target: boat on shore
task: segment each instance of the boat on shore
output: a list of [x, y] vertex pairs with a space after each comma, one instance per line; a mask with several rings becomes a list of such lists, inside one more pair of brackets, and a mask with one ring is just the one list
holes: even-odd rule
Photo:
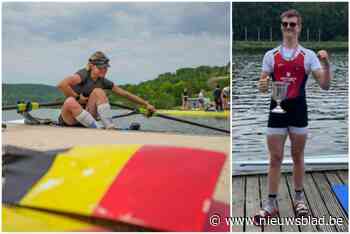
[[[17, 203], [3, 201], [3, 231], [10, 231], [143, 231], [147, 230], [178, 231], [185, 230], [190, 231], [213, 230], [206, 222], [208, 215], [214, 213], [229, 214], [230, 194], [229, 190], [231, 173], [230, 168], [230, 136], [205, 136], [143, 131], [93, 129], [70, 127], [61, 127], [53, 125], [32, 125], [24, 124], [24, 119], [6, 122], [6, 128], [2, 130], [3, 149], [6, 153], [6, 148], [19, 147], [25, 155], [30, 155], [30, 151], [39, 151], [44, 153], [38, 153], [39, 157], [65, 149], [78, 149], [87, 151], [76, 155], [68, 154], [67, 159], [58, 153], [56, 157], [66, 162], [60, 166], [59, 161], [55, 161], [51, 168], [37, 184], [45, 185], [50, 181], [55, 181], [59, 178], [66, 178], [65, 181], [70, 181], [70, 175], [76, 177], [76, 182], [67, 184], [52, 193], [48, 192], [44, 195], [36, 197], [36, 190], [44, 187], [31, 187], [30, 191], [35, 193], [28, 193]], [[126, 164], [123, 168], [124, 173], [119, 173], [116, 182], [122, 183], [125, 197], [119, 197], [123, 193], [116, 193], [115, 199], [109, 200], [107, 192], [93, 203], [94, 207], [106, 207], [101, 203], [96, 202], [104, 197], [110, 206], [120, 206], [112, 216], [91, 213], [86, 207], [81, 206], [84, 212], [74, 209], [81, 203], [81, 199], [86, 200], [96, 192], [102, 189], [102, 181], [90, 176], [95, 182], [89, 185], [79, 184], [78, 181], [86, 181], [84, 175], [89, 175], [94, 172], [107, 173], [107, 169], [98, 169], [99, 162], [111, 169], [114, 165], [118, 165], [119, 158], [129, 157], [129, 163], [138, 158], [140, 150], [144, 153], [141, 159], [142, 164]], [[7, 152], [3, 158], [9, 158], [10, 163], [3, 168], [4, 182], [9, 184], [4, 191], [23, 185], [16, 180], [11, 184], [6, 172], [4, 168], [11, 166], [17, 170], [23, 168], [15, 163], [24, 162], [20, 160], [12, 161], [11, 156], [22, 154]], [[214, 171], [218, 174], [204, 183], [198, 183], [197, 179], [202, 181], [202, 176], [209, 175], [208, 169], [223, 155], [224, 159]], [[164, 221], [163, 210], [174, 218], [165, 220], [181, 220], [181, 215], [185, 215], [190, 220], [183, 225], [178, 222]], [[41, 165], [33, 163], [32, 167], [25, 166], [27, 172], [31, 170], [38, 171]], [[187, 187], [189, 192], [187, 196], [175, 196], [176, 191], [185, 191]], [[124, 149], [137, 149], [134, 153], [123, 154]], [[84, 161], [88, 155], [95, 158], [95, 162]], [[108, 158], [108, 150], [114, 150], [115, 156]], [[193, 210], [182, 204], [197, 204]], [[196, 188], [193, 184], [204, 184], [205, 189]], [[97, 149], [104, 152], [98, 156], [92, 155]], [[60, 197], [64, 198], [66, 203], [72, 205], [62, 206]], [[126, 198], [135, 198], [132, 203], [127, 203]], [[187, 210], [193, 215], [188, 216], [182, 211]], [[190, 170], [185, 170], [179, 165], [185, 165]], [[120, 175], [126, 175], [125, 180], [120, 180]], [[226, 231], [228, 227], [222, 227], [218, 230]], [[208, 163], [207, 168], [203, 169], [204, 162]], [[127, 166], [133, 166], [134, 170], [129, 170]], [[175, 182], [168, 183], [171, 177]], [[110, 178], [117, 178], [112, 173]], [[134, 178], [133, 183], [127, 178]], [[112, 189], [107, 186], [104, 191]], [[75, 162], [68, 160], [69, 156]], [[151, 174], [155, 176], [152, 180]], [[78, 166], [70, 169], [74, 165]], [[118, 212], [125, 208], [123, 212]]]
[[[320, 155], [306, 156], [304, 157], [305, 169], [308, 172], [316, 171], [335, 170], [348, 170], [348, 154], [334, 154], [332, 155]], [[269, 160], [265, 159], [266, 160], [242, 160], [236, 161], [234, 160], [232, 164], [233, 166], [232, 170], [233, 170], [233, 176], [240, 175], [267, 174], [268, 169], [269, 165]], [[285, 158], [282, 163], [281, 170], [283, 172], [291, 172], [293, 167], [292, 168], [293, 162], [291, 158]]]

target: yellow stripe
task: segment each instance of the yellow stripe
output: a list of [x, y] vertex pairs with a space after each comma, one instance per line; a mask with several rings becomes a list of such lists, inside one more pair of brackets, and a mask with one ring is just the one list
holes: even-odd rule
[[92, 224], [75, 219], [67, 217], [62, 215], [52, 214], [45, 212], [22, 208], [7, 207], [3, 206], [2, 209], [2, 231], [9, 232], [34, 232], [69, 231], [75, 231], [91, 229], [97, 227]]
[[117, 175], [132, 156], [142, 145], [112, 145], [106, 146], [100, 145], [91, 147], [76, 147], [65, 153], [58, 155], [49, 171], [32, 188], [24, 197], [19, 204], [32, 206], [71, 212], [88, 215], [91, 214], [102, 197], [113, 182]]

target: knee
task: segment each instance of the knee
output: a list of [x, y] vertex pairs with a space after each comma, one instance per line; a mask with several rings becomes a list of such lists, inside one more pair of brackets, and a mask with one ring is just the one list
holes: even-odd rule
[[80, 107], [80, 105], [76, 100], [76, 99], [72, 97], [68, 97], [65, 101], [63, 105], [64, 107], [68, 109], [72, 109], [75, 108]]
[[106, 98], [106, 94], [104, 90], [101, 88], [94, 88], [90, 95], [91, 97], [91, 95], [93, 96]]
[[292, 156], [295, 161], [300, 160], [301, 160], [304, 154], [304, 150], [302, 149], [292, 149], [291, 152]]
[[298, 165], [296, 166], [303, 165], [304, 163], [304, 159], [302, 155], [296, 155], [298, 156], [294, 155], [292, 156], [294, 165]]
[[279, 168], [281, 165], [282, 164], [283, 158], [282, 154], [276, 153], [271, 153], [270, 164], [271, 167], [275, 168]]

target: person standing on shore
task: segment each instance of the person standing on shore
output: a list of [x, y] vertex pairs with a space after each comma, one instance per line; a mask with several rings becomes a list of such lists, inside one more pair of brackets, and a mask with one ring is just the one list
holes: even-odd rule
[[222, 101], [221, 94], [222, 91], [219, 84], [218, 84], [215, 89], [213, 93], [215, 105], [216, 111], [223, 111]]
[[227, 86], [223, 88], [221, 93], [221, 97], [223, 105], [223, 109], [226, 110], [230, 109], [229, 108], [229, 102], [230, 92], [230, 88], [231, 87]]
[[[269, 115], [267, 133], [267, 143], [270, 155], [270, 162], [268, 174], [268, 196], [261, 209], [254, 217], [254, 223], [261, 226], [261, 218], [264, 218], [276, 216], [278, 212], [277, 203], [277, 197], [284, 151], [284, 144], [288, 135], [291, 143], [291, 153], [293, 161], [293, 179], [295, 191], [294, 204], [295, 213], [297, 217], [307, 216], [309, 212], [304, 200], [303, 186], [304, 170], [304, 150], [307, 139], [308, 129], [307, 105], [306, 101], [305, 88], [308, 75], [311, 73], [322, 89], [327, 90], [330, 88], [330, 82], [332, 78], [328, 53], [324, 50], [319, 51], [317, 55], [312, 51], [301, 46], [298, 40], [302, 27], [302, 18], [298, 11], [292, 9], [281, 13], [281, 29], [283, 37], [282, 45], [267, 52], [263, 59], [262, 71], [259, 81], [259, 88], [261, 92], [268, 92], [270, 78], [274, 81], [280, 81], [288, 83], [286, 98], [280, 104], [285, 113], [274, 113], [270, 111]], [[278, 103], [271, 98], [270, 106], [270, 110], [274, 109]]]
[[188, 91], [186, 87], [183, 91], [182, 96], [182, 108], [183, 110], [187, 110], [188, 108]]
[[205, 108], [205, 102], [204, 91], [205, 90], [201, 89], [199, 94], [198, 95], [199, 108], [202, 110], [206, 109]]

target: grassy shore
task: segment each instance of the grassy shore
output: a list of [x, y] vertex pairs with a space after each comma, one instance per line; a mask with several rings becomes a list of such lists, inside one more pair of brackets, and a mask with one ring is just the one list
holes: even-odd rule
[[[281, 42], [277, 41], [271, 41], [273, 42], [267, 41], [234, 41], [233, 44], [233, 51], [236, 52], [244, 52], [251, 53], [264, 52], [270, 49], [278, 46]], [[324, 42], [301, 42], [300, 44], [305, 47], [313, 50], [316, 51], [323, 49], [334, 52], [337, 51], [347, 51], [348, 49], [348, 42], [346, 41], [326, 41]]]

